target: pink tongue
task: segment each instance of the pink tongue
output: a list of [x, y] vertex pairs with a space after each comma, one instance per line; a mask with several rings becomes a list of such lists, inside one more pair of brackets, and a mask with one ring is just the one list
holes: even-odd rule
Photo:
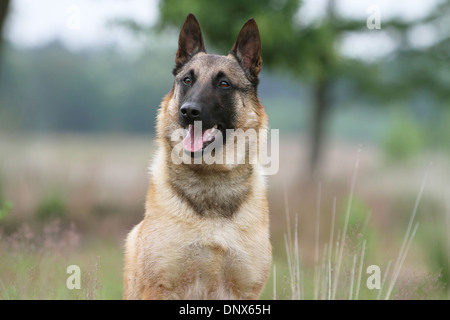
[[195, 136], [194, 131], [194, 126], [191, 125], [187, 134], [183, 141], [183, 145], [185, 150], [189, 152], [196, 152], [202, 149], [203, 147], [203, 136], [202, 132], [201, 132]]

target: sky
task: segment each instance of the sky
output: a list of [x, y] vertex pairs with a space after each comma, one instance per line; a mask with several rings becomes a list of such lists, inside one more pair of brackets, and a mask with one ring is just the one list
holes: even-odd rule
[[[103, 45], [114, 44], [125, 49], [139, 47], [138, 41], [123, 29], [108, 27], [108, 22], [117, 19], [132, 19], [145, 25], [152, 25], [158, 17], [158, 0], [16, 0], [12, 0], [12, 9], [6, 25], [5, 36], [16, 45], [28, 47], [42, 45], [57, 38], [71, 49], [78, 49], [96, 47]], [[393, 48], [394, 44], [382, 31], [382, 25], [383, 19], [398, 17], [408, 20], [414, 20], [426, 14], [440, 0], [336, 0], [336, 10], [344, 16], [367, 19], [374, 11], [374, 7], [378, 10], [381, 23], [381, 30], [371, 30], [364, 35], [349, 35], [342, 40], [341, 47], [344, 54], [357, 57], [362, 56], [370, 57], [384, 54]], [[299, 15], [299, 22], [307, 24], [321, 16], [328, 0], [305, 0]], [[419, 29], [417, 39], [430, 38], [430, 31]]]
[[57, 38], [70, 48], [75, 49], [104, 45], [115, 43], [124, 46], [133, 46], [133, 37], [118, 28], [108, 28], [108, 22], [117, 19], [132, 19], [139, 23], [150, 24], [157, 20], [158, 12], [157, 1], [153, 0], [24, 0], [12, 0], [12, 9], [6, 25], [6, 37], [14, 43], [25, 47], [42, 45]]

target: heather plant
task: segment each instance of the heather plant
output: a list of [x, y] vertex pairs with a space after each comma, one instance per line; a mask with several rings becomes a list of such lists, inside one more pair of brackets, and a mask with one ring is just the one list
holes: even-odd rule
[[[350, 300], [365, 299], [431, 299], [442, 298], [444, 286], [440, 280], [442, 273], [431, 273], [406, 277], [401, 275], [403, 266], [416, 234], [419, 227], [416, 216], [429, 173], [428, 169], [425, 174], [408, 222], [401, 246], [397, 256], [392, 258], [384, 257], [385, 261], [378, 265], [372, 263], [372, 259], [368, 257], [366, 235], [371, 215], [368, 210], [365, 218], [361, 214], [361, 208], [367, 209], [357, 201], [357, 218], [351, 217], [359, 159], [359, 154], [355, 166], [342, 227], [336, 231], [336, 198], [334, 199], [331, 217], [331, 228], [329, 232], [329, 241], [324, 244], [323, 249], [319, 246], [320, 186], [318, 192], [318, 209], [316, 213], [316, 238], [314, 258], [314, 263], [312, 267], [302, 261], [301, 247], [298, 231], [299, 220], [296, 214], [292, 226], [288, 203], [286, 196], [286, 211], [287, 231], [284, 236], [285, 247], [288, 269], [288, 277], [283, 278], [284, 287], [281, 292], [277, 292], [277, 264], [273, 266], [272, 278], [273, 282], [273, 289], [272, 298], [277, 299], [318, 299], [327, 300], [346, 299]], [[377, 283], [373, 282], [372, 275], [379, 271]]]
[[8, 235], [2, 232], [0, 247], [0, 253], [2, 257], [0, 261], [0, 299], [54, 299], [69, 298], [72, 294], [63, 288], [65, 273], [65, 266], [70, 259], [71, 255], [75, 254], [80, 245], [80, 236], [74, 224], [67, 226], [62, 226], [58, 219], [45, 224], [41, 232], [37, 232], [29, 225], [25, 223], [19, 226], [15, 231]]

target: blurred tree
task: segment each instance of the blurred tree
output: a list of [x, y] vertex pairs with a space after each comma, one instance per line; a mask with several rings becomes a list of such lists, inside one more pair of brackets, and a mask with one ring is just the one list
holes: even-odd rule
[[319, 159], [325, 122], [329, 114], [332, 103], [330, 93], [335, 76], [341, 76], [346, 69], [342, 67], [343, 59], [336, 48], [336, 40], [340, 32], [351, 30], [365, 26], [365, 22], [355, 23], [337, 27], [337, 20], [335, 16], [335, 0], [328, 0], [327, 11], [320, 21], [315, 21], [306, 25], [302, 23], [301, 18], [298, 14], [302, 1], [296, 0], [277, 1], [273, 0], [252, 0], [248, 1], [234, 0], [227, 1], [215, 0], [200, 0], [185, 2], [181, 2], [173, 0], [162, 0], [160, 4], [160, 20], [157, 27], [161, 30], [171, 26], [180, 27], [188, 12], [194, 13], [198, 18], [207, 42], [211, 43], [213, 47], [228, 52], [234, 42], [235, 38], [244, 22], [252, 16], [257, 21], [263, 43], [262, 52], [264, 67], [271, 69], [280, 69], [288, 72], [297, 77], [302, 77], [308, 80], [312, 89], [313, 107], [310, 132], [311, 140], [310, 166], [313, 174]]
[[[450, 56], [450, 18], [450, 0], [439, 1], [429, 12], [422, 12], [420, 17], [413, 20], [407, 20], [396, 17], [383, 20], [380, 32], [389, 38], [394, 46], [391, 52], [374, 63], [369, 76], [354, 69], [354, 78], [358, 79], [355, 94], [361, 93], [373, 103], [378, 106], [395, 106], [408, 114], [403, 118], [411, 120], [409, 126], [405, 122], [392, 132], [393, 136], [388, 138], [394, 140], [387, 143], [393, 147], [402, 133], [405, 139], [402, 145], [403, 150], [405, 144], [418, 147], [420, 143], [427, 148], [449, 149], [448, 139], [445, 135], [450, 125], [449, 118], [444, 116], [450, 112], [450, 70], [449, 66]], [[414, 135], [405, 135], [406, 131], [415, 131]], [[417, 135], [422, 131], [422, 136]]]
[[[312, 105], [310, 125], [311, 148], [310, 153], [311, 174], [315, 171], [319, 160], [325, 124], [330, 113], [332, 105], [337, 104], [336, 84], [346, 82], [348, 90], [345, 99], [354, 99], [363, 96], [366, 102], [371, 99], [379, 104], [398, 99], [406, 100], [410, 93], [416, 94], [418, 88], [430, 92], [431, 96], [448, 102], [449, 86], [448, 60], [449, 56], [449, 20], [444, 18], [449, 16], [450, 0], [443, 1], [427, 15], [415, 21], [407, 21], [394, 17], [382, 20], [382, 32], [394, 41], [397, 45], [386, 60], [353, 59], [343, 55], [339, 47], [341, 39], [349, 34], [375, 32], [380, 30], [369, 30], [370, 15], [357, 19], [344, 17], [336, 13], [336, 0], [328, 0], [323, 15], [308, 23], [303, 22], [299, 10], [302, 4], [302, 0], [207, 0], [199, 0], [182, 2], [174, 0], [160, 0], [160, 19], [156, 29], [162, 30], [168, 27], [180, 28], [187, 13], [191, 12], [197, 16], [206, 40], [215, 48], [228, 51], [235, 40], [240, 28], [246, 20], [252, 17], [257, 21], [263, 41], [262, 53], [264, 66], [270, 69], [280, 69], [288, 72], [297, 78], [301, 77], [310, 83], [312, 92]], [[417, 26], [423, 26], [441, 31], [437, 41], [430, 47], [417, 47], [412, 44], [416, 39], [411, 34]]]
[[422, 104], [427, 111], [432, 106], [441, 107], [450, 107], [450, 71], [449, 67], [450, 55], [450, 18], [450, 0], [440, 1], [430, 12], [419, 19], [412, 21], [391, 20], [383, 23], [383, 28], [391, 38], [395, 40], [396, 46], [389, 58], [379, 65], [379, 75], [376, 79], [374, 89], [382, 99], [409, 101], [414, 105]]
[[[450, 56], [450, 0], [440, 1], [436, 7], [413, 21], [405, 21], [397, 17], [383, 18], [380, 30], [369, 30], [366, 25], [366, 16], [356, 19], [342, 16], [341, 10], [337, 10], [337, 0], [327, 0], [323, 15], [313, 18], [303, 16], [301, 0], [208, 0], [194, 0], [188, 1], [160, 0], [160, 19], [155, 29], [159, 31], [171, 29], [178, 33], [187, 13], [192, 12], [198, 17], [204, 33], [208, 51], [219, 50], [222, 54], [229, 51], [241, 27], [248, 18], [255, 18], [259, 26], [263, 44], [262, 51], [264, 68], [285, 71], [304, 82], [297, 84], [303, 91], [305, 79], [312, 94], [302, 100], [312, 99], [310, 127], [311, 139], [311, 166], [313, 170], [318, 161], [327, 120], [334, 106], [349, 105], [402, 105], [419, 115], [419, 120], [437, 128], [436, 123], [440, 122], [440, 137], [448, 131], [448, 120], [435, 110], [450, 106], [450, 73], [448, 67]], [[148, 50], [135, 60], [123, 60], [119, 54], [110, 51], [73, 53], [56, 43], [33, 49], [17, 49], [12, 45], [6, 46], [0, 78], [0, 129], [17, 124], [28, 130], [73, 130], [80, 131], [113, 130], [139, 132], [150, 132], [147, 119], [153, 119], [154, 111], [149, 105], [157, 105], [171, 78], [165, 66], [175, 57], [167, 54], [168, 47], [161, 49], [163, 34], [149, 41]], [[368, 37], [381, 33], [392, 40], [394, 47], [389, 54], [375, 60], [351, 58], [343, 54], [340, 48], [341, 40], [351, 34], [363, 34]], [[272, 79], [265, 82], [265, 92], [276, 91], [278, 96], [285, 94]], [[130, 30], [148, 32], [149, 28], [133, 21], [124, 21]], [[9, 1], [0, 1], [0, 28], [4, 24]], [[298, 95], [275, 100], [287, 110], [291, 109], [283, 104], [298, 99]], [[290, 117], [302, 114], [295, 110], [291, 110]], [[433, 136], [429, 140], [443, 140]]]
[[2, 0], [0, 3], [0, 55], [3, 45], [3, 32], [4, 26], [9, 9], [10, 0]]
[[[169, 42], [166, 47], [163, 43], [165, 35], [157, 35], [157, 40], [151, 39], [143, 51], [131, 56], [112, 48], [106, 48], [73, 52], [57, 40], [36, 48], [15, 47], [12, 43], [5, 43], [0, 79], [0, 131], [55, 132], [59, 131], [80, 132], [108, 132], [153, 133], [154, 128], [153, 124], [161, 97], [165, 95], [173, 80], [170, 67], [174, 60], [174, 45]], [[264, 78], [265, 93], [272, 92], [272, 99], [282, 98], [282, 108], [288, 110], [295, 105], [298, 97], [295, 86], [291, 86], [288, 81], [269, 75]], [[284, 125], [285, 117], [280, 119], [272, 119], [274, 123]], [[291, 121], [289, 129], [297, 130], [297, 124]]]
[[0, 3], [0, 35], [3, 35], [3, 29], [4, 23], [5, 23], [9, 8], [10, 0], [2, 0]]
[[165, 52], [147, 50], [141, 55], [125, 60], [123, 54], [111, 48], [99, 50], [73, 52], [66, 48], [58, 40], [37, 48], [17, 48], [9, 44], [5, 45], [0, 83], [0, 130], [17, 130], [51, 132], [65, 131], [72, 132], [118, 132], [149, 133], [153, 131], [152, 121], [156, 116], [156, 110], [162, 96], [171, 82], [171, 76], [165, 67], [173, 61]]

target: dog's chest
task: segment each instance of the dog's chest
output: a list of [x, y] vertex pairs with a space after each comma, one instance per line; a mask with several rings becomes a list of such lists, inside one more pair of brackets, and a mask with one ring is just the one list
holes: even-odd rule
[[176, 237], [167, 237], [159, 243], [162, 247], [160, 252], [164, 252], [163, 263], [156, 268], [167, 275], [167, 285], [180, 288], [176, 298], [185, 299], [235, 299], [236, 295], [233, 288], [250, 288], [256, 280], [249, 267], [248, 259], [255, 253], [249, 252], [244, 243], [241, 234], [231, 225], [214, 225], [207, 228], [203, 227], [186, 230], [180, 227], [176, 232]]

